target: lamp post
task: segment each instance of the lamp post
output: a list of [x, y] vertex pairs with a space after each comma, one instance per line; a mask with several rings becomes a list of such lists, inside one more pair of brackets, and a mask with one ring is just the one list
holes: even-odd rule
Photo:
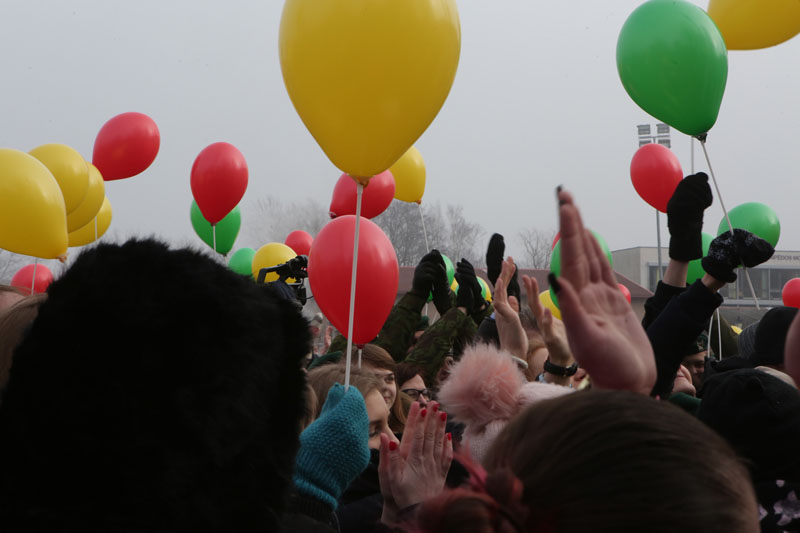
[[[669, 125], [662, 123], [655, 124], [655, 133], [653, 133], [650, 124], [637, 125], [638, 139], [639, 147], [649, 144], [654, 143], [662, 145], [671, 149], [670, 129]], [[658, 268], [657, 280], [661, 280], [663, 267], [662, 264], [661, 245], [660, 230], [660, 213], [656, 208], [657, 240]]]

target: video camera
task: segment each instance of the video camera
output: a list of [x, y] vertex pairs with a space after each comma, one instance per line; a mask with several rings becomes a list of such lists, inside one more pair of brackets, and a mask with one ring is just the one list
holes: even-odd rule
[[[278, 275], [278, 280], [270, 283], [279, 285], [278, 289], [287, 296], [287, 299], [296, 299], [302, 307], [308, 300], [305, 284], [305, 280], [308, 276], [307, 268], [308, 262], [308, 257], [304, 255], [300, 255], [285, 263], [271, 267], [261, 268], [258, 274], [257, 283], [265, 283], [266, 274], [274, 272]], [[288, 278], [295, 279], [294, 283], [287, 283]]]

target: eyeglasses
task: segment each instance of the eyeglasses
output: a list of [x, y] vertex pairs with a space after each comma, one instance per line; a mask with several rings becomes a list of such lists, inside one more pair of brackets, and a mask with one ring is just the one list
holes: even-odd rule
[[418, 400], [420, 396], [421, 396], [427, 400], [431, 400], [431, 395], [429, 389], [415, 389], [411, 388], [409, 389], [403, 389], [402, 392], [409, 396], [413, 400]]

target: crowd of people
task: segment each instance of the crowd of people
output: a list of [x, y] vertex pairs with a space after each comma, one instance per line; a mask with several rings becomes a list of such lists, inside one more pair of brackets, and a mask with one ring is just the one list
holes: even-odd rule
[[[324, 317], [305, 318], [290, 291], [240, 276], [200, 253], [148, 239], [98, 245], [86, 251], [43, 295], [28, 296], [7, 287], [0, 288], [0, 525], [1, 531], [78, 531], [561, 532], [800, 531], [800, 391], [800, 322], [795, 309], [775, 308], [738, 337], [723, 323], [723, 351], [703, 333], [722, 300], [720, 288], [736, 280], [738, 266], [753, 267], [769, 259], [775, 250], [761, 238], [739, 229], [717, 236], [703, 258], [701, 234], [704, 211], [713, 199], [705, 174], [685, 177], [668, 203], [669, 264], [640, 321], [623, 295], [603, 251], [584, 224], [571, 194], [558, 188], [562, 268], [549, 282], [557, 296], [563, 321], [541, 305], [537, 280], [518, 275], [500, 234], [491, 237], [486, 258], [488, 276], [494, 287], [492, 303], [484, 298], [473, 266], [463, 259], [456, 264], [457, 295], [451, 291], [442, 255], [435, 249], [419, 260], [410, 291], [399, 299], [375, 340], [346, 354], [346, 339], [323, 328]], [[705, 276], [687, 287], [688, 262], [702, 257]], [[430, 294], [439, 318], [430, 322], [422, 313]]]

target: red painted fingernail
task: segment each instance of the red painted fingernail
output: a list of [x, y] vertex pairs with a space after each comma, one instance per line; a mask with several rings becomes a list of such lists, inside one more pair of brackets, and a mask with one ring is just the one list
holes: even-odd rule
[[434, 402], [433, 405], [432, 409], [434, 413], [438, 411], [439, 409], [439, 404]]
[[448, 441], [452, 441], [452, 433], [449, 432], [446, 434], [447, 438]]
[[426, 416], [427, 410], [428, 409], [423, 408], [420, 412], [420, 415], [423, 419]]
[[443, 412], [441, 413], [440, 414], [440, 418], [442, 422], [446, 421], [447, 417], [447, 413]]
[[390, 451], [394, 451], [396, 450], [398, 446], [396, 442], [394, 441], [390, 441], [389, 445], [389, 449]]

